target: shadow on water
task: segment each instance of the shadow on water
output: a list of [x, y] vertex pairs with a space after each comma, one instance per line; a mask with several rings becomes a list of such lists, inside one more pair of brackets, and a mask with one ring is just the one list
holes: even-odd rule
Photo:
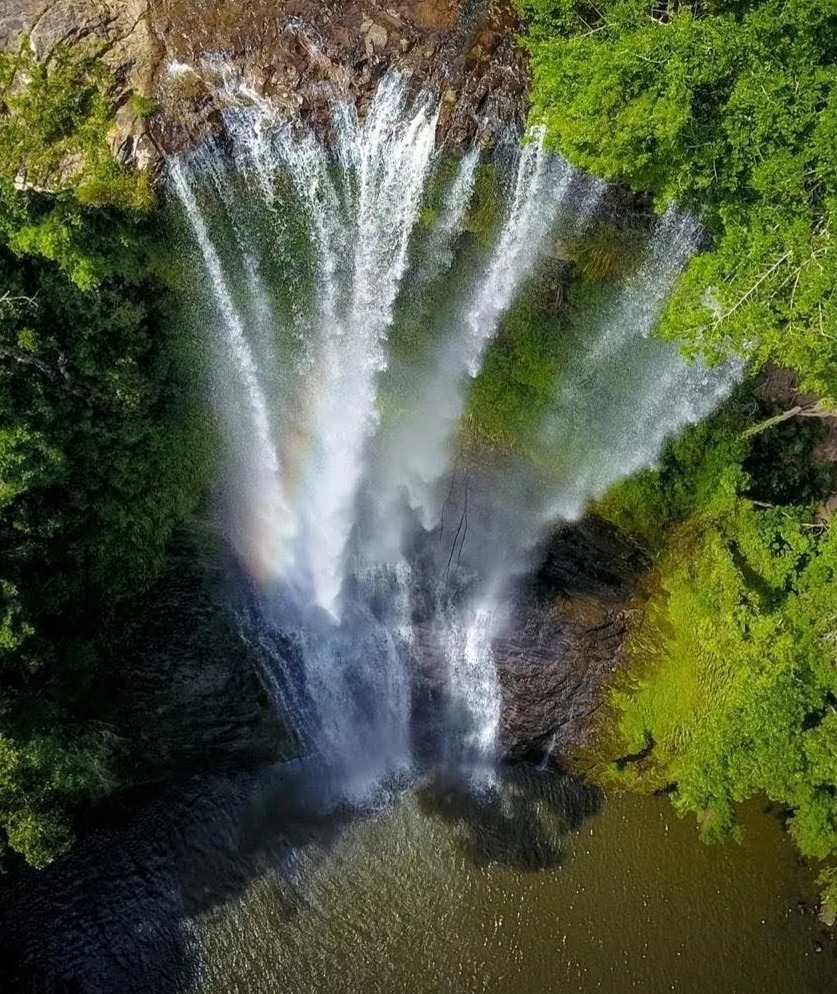
[[241, 894], [252, 880], [269, 869], [277, 870], [289, 853], [316, 840], [319, 846], [328, 845], [349, 815], [344, 811], [319, 812], [300, 766], [282, 763], [254, 773], [195, 778], [168, 790], [138, 811], [120, 829], [95, 833], [68, 855], [41, 871], [27, 871], [4, 893], [0, 913], [0, 953], [4, 961], [2, 991], [65, 993], [173, 994], [188, 989], [198, 976], [199, 954], [190, 922], [198, 915]]
[[597, 812], [603, 800], [602, 792], [569, 777], [525, 764], [516, 764], [499, 768], [495, 783], [474, 791], [467, 783], [443, 774], [435, 775], [415, 792], [419, 810], [426, 816], [439, 818], [459, 829], [461, 850], [477, 865], [502, 864], [519, 871], [541, 871], [557, 867], [562, 861], [561, 837], [577, 828], [584, 820]]
[[[322, 785], [311, 781], [300, 764], [278, 764], [253, 772], [195, 778], [165, 791], [136, 812], [120, 828], [98, 831], [80, 843], [72, 853], [41, 871], [26, 871], [4, 891], [0, 909], [0, 955], [4, 964], [2, 991], [32, 994], [178, 994], [195, 987], [201, 972], [201, 952], [194, 923], [195, 918], [243, 894], [252, 881], [268, 876], [275, 885], [274, 910], [289, 920], [305, 905], [305, 879], [294, 879], [300, 864], [292, 857], [305, 849], [311, 861], [325, 858], [350, 821], [371, 813], [335, 807], [325, 811], [317, 795]], [[561, 775], [517, 765], [500, 771], [493, 786], [473, 791], [465, 781], [437, 773], [427, 775], [416, 789], [417, 802], [424, 816], [442, 819], [460, 832], [464, 851], [476, 864], [501, 863], [526, 872], [555, 867], [561, 860], [560, 836], [597, 811], [602, 795]]]

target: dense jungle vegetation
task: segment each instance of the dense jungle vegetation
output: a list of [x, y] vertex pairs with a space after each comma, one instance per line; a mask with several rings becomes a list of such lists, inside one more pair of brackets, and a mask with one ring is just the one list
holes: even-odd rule
[[174, 526], [192, 509], [205, 481], [211, 432], [182, 382], [184, 355], [165, 313], [168, 299], [155, 249], [154, 196], [148, 177], [117, 162], [108, 145], [115, 81], [100, 61], [77, 50], [57, 49], [43, 62], [36, 62], [25, 44], [18, 54], [0, 54], [0, 571], [0, 857], [12, 850], [38, 866], [69, 844], [72, 809], [118, 787], [118, 737], [99, 722], [101, 681], [106, 667], [119, 665], [107, 652], [113, 615], [120, 602], [146, 589], [161, 567], [165, 545]]
[[[62, 850], [71, 838], [73, 809], [118, 787], [120, 742], [98, 719], [117, 606], [148, 588], [160, 570], [171, 531], [195, 506], [208, 475], [212, 430], [185, 384], [189, 347], [166, 318], [169, 302], [153, 191], [146, 177], [116, 162], [108, 145], [115, 81], [97, 59], [63, 49], [37, 64], [26, 49], [0, 58], [0, 845], [40, 866]], [[646, 791], [669, 789], [679, 811], [696, 813], [707, 838], [735, 833], [735, 802], [761, 794], [784, 808], [802, 853], [824, 860], [823, 886], [837, 905], [837, 533], [827, 502], [836, 484], [826, 418], [786, 418], [755, 380], [744, 385], [725, 408], [672, 444], [656, 470], [641, 473], [604, 496], [597, 510], [632, 533], [655, 558], [631, 636], [632, 668], [612, 689], [595, 756], [585, 757], [604, 784]], [[561, 152], [583, 168], [652, 198], [659, 211], [673, 199], [700, 215], [707, 237], [669, 302], [659, 332], [714, 360], [735, 353], [795, 371], [827, 411], [837, 398], [837, 253], [832, 236], [837, 206], [837, 0], [597, 0], [518, 0], [533, 68], [532, 113]], [[563, 357], [560, 315], [545, 318], [555, 287], [544, 277], [510, 314], [472, 394], [469, 417], [495, 446], [527, 450], [527, 436], [549, 402]], [[567, 290], [572, 298], [608, 276], [596, 264]], [[492, 201], [489, 177], [481, 202]]]
[[[518, 0], [533, 68], [532, 118], [546, 127], [550, 141], [577, 165], [652, 196], [658, 211], [673, 200], [699, 214], [707, 233], [705, 249], [692, 260], [666, 308], [660, 333], [683, 341], [688, 352], [717, 359], [734, 352], [751, 357], [754, 371], [767, 362], [796, 371], [802, 387], [819, 395], [819, 414], [837, 399], [837, 7], [833, 0]], [[599, 511], [630, 530], [655, 556], [655, 567], [633, 627], [630, 673], [613, 688], [593, 763], [603, 783], [647, 791], [667, 789], [680, 812], [695, 812], [708, 839], [735, 832], [735, 803], [753, 795], [767, 796], [784, 810], [802, 853], [823, 860], [823, 886], [831, 906], [837, 906], [837, 531], [826, 499], [834, 488], [834, 465], [822, 419], [772, 419], [782, 410], [756, 397], [749, 383], [723, 411], [673, 444], [659, 467], [622, 484], [604, 498]]]

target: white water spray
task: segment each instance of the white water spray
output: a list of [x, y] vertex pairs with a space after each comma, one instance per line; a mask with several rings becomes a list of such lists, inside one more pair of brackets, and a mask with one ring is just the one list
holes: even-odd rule
[[[216, 70], [228, 107], [225, 120], [232, 156], [217, 143], [171, 165], [172, 184], [195, 235], [222, 336], [218, 351], [240, 391], [216, 390], [230, 439], [230, 465], [237, 471], [245, 463], [257, 486], [228, 472], [230, 516], [237, 546], [260, 583], [259, 640], [276, 648], [276, 693], [295, 713], [305, 748], [319, 755], [353, 798], [412, 769], [419, 691], [413, 662], [423, 645], [445, 668], [435, 718], [444, 725], [435, 752], [451, 763], [484, 770], [495, 758], [502, 702], [491, 642], [503, 628], [511, 581], [531, 566], [532, 550], [559, 518], [573, 518], [614, 480], [652, 462], [674, 431], [708, 413], [729, 389], [736, 371], [685, 366], [674, 347], [648, 338], [672, 282], [693, 248], [692, 222], [671, 213], [659, 223], [640, 269], [603, 309], [582, 346], [571, 349], [542, 432], [562, 467], [549, 493], [538, 493], [522, 460], [519, 477], [496, 487], [488, 474], [472, 484], [460, 432], [469, 389], [518, 295], [566, 239], [579, 238], [599, 207], [604, 189], [546, 151], [540, 134], [495, 162], [506, 194], [488, 248], [473, 237], [471, 209], [481, 165], [476, 148], [462, 158], [435, 205], [428, 202], [440, 162], [434, 147], [439, 101], [425, 93], [411, 95], [408, 81], [394, 73], [384, 78], [362, 122], [350, 102], [335, 100], [328, 137], [287, 119], [232, 72]], [[412, 320], [424, 344], [422, 361], [406, 358], [402, 339]], [[276, 299], [286, 284], [293, 299], [285, 302], [294, 328], [277, 318]], [[276, 370], [259, 369], [255, 355], [271, 357]], [[235, 294], [260, 297], [238, 309]], [[230, 285], [233, 272], [244, 272], [243, 287]]]
[[[180, 162], [175, 160], [170, 163], [170, 176], [184, 209], [202, 256], [219, 314], [223, 345], [221, 352], [225, 369], [221, 375], [233, 375], [239, 383], [249, 415], [249, 424], [240, 439], [247, 453], [246, 501], [255, 519], [252, 532], [245, 524], [246, 536], [242, 535], [242, 553], [252, 559], [261, 575], [271, 565], [277, 554], [282, 555], [293, 538], [293, 520], [285, 496], [267, 402], [263, 392], [243, 321], [234, 304], [224, 273], [222, 265], [187, 175]], [[270, 558], [265, 562], [265, 536]]]

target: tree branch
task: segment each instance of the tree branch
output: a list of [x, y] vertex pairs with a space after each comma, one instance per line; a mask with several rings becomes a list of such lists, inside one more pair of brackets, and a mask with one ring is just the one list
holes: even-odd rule
[[798, 405], [765, 420], [745, 430], [742, 437], [749, 437], [758, 434], [775, 425], [796, 417], [805, 417], [825, 419], [837, 418], [837, 410], [830, 409], [824, 406], [822, 400], [806, 406]]

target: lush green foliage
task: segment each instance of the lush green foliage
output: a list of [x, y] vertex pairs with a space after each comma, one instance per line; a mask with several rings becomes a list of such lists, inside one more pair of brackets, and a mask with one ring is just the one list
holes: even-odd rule
[[489, 348], [479, 376], [475, 379], [469, 396], [468, 425], [497, 450], [521, 452], [531, 458], [537, 458], [538, 429], [546, 411], [554, 400], [556, 387], [566, 357], [568, 328], [566, 318], [555, 305], [555, 298], [561, 287], [560, 274], [543, 271], [510, 310], [502, 322], [498, 334]]
[[837, 0], [599, 0], [517, 0], [526, 20], [533, 71], [533, 117], [546, 125], [551, 141], [576, 163], [604, 177], [656, 195], [659, 207], [672, 200], [700, 214], [711, 244], [693, 260], [670, 301], [660, 331], [685, 342], [687, 347], [716, 358], [733, 350], [799, 370], [810, 388], [837, 398], [837, 243], [834, 236], [837, 217]]
[[[648, 791], [672, 787], [677, 810], [697, 812], [705, 836], [714, 839], [735, 830], [735, 802], [764, 794], [791, 812], [790, 829], [804, 854], [822, 859], [837, 859], [837, 525], [816, 517], [817, 500], [834, 486], [834, 465], [818, 467], [820, 475], [809, 476], [815, 439], [806, 424], [795, 423], [773, 438], [743, 439], [747, 408], [739, 401], [673, 444], [659, 471], [642, 474], [613, 491], [600, 506], [603, 513], [631, 529], [657, 552], [657, 563], [629, 645], [633, 664], [610, 693], [609, 730], [599, 750], [628, 757], [607, 763], [598, 772], [604, 783]], [[795, 504], [777, 502], [787, 487], [775, 487], [772, 501], [753, 501], [750, 495], [772, 480], [778, 456], [784, 461], [787, 479], [808, 482], [793, 493]], [[829, 869], [824, 878], [830, 900], [836, 899]]]
[[[116, 161], [108, 140], [112, 125], [115, 79], [99, 60], [74, 47], [57, 47], [44, 62], [36, 62], [26, 42], [18, 53], [0, 55], [0, 237], [13, 251], [38, 255], [57, 262], [80, 286], [89, 287], [109, 275], [139, 276], [133, 224], [153, 206], [154, 196], [148, 176]], [[46, 191], [48, 196], [20, 196], [25, 192]]]
[[165, 290], [155, 276], [149, 181], [114, 161], [108, 144], [113, 80], [99, 62], [69, 50], [58, 50], [38, 65], [27, 50], [0, 58], [0, 312], [0, 824], [0, 838], [34, 864], [44, 864], [69, 838], [68, 805], [106, 793], [114, 787], [114, 735], [97, 722], [96, 685], [105, 661], [102, 645], [114, 604], [148, 585], [159, 568], [171, 529], [191, 509], [202, 486], [208, 457], [206, 425], [180, 383], [183, 360], [177, 338], [164, 330]]
[[[699, 214], [707, 231], [705, 247], [691, 262], [668, 303], [659, 330], [694, 352], [716, 359], [733, 351], [797, 370], [808, 388], [837, 400], [837, 4], [834, 0], [520, 0], [534, 74], [533, 118], [546, 126], [550, 140], [574, 162], [610, 180], [653, 194], [658, 210], [673, 201]], [[734, 830], [734, 803], [755, 794], [766, 795], [791, 811], [791, 829], [803, 853], [831, 861], [822, 882], [837, 906], [837, 561], [837, 528], [817, 506], [834, 486], [834, 467], [811, 458], [821, 425], [788, 420], [750, 438], [743, 432], [756, 413], [744, 392], [721, 412], [671, 445], [658, 470], [641, 473], [608, 493], [598, 510], [636, 535], [656, 557], [656, 568], [632, 636], [630, 676], [613, 690], [597, 752], [622, 758], [599, 769], [605, 782], [649, 790], [670, 788], [678, 810], [697, 812], [708, 837]]]
[[678, 524], [689, 519], [712, 519], [723, 512], [736, 497], [746, 478], [742, 466], [749, 447], [741, 432], [748, 406], [742, 392], [714, 415], [683, 433], [668, 446], [656, 469], [641, 471], [612, 488], [598, 504], [597, 512], [640, 540], [645, 549], [657, 554], [665, 548], [669, 531]]

